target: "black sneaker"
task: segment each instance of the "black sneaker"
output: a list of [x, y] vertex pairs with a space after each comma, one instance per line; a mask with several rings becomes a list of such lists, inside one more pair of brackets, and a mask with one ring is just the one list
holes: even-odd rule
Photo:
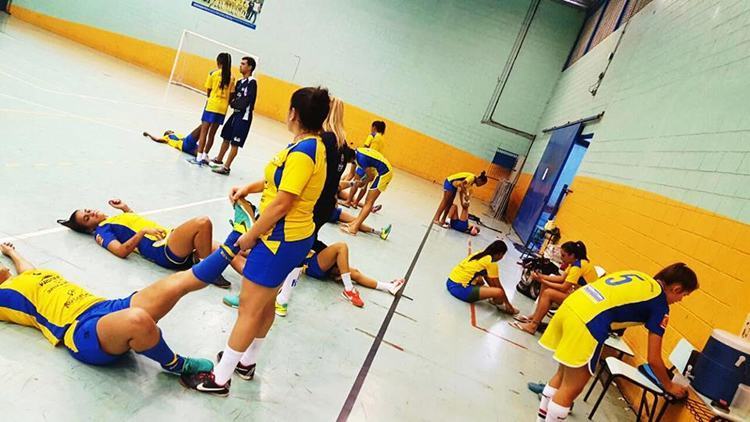
[[224, 289], [230, 289], [231, 287], [231, 282], [226, 279], [221, 275], [219, 275], [219, 277], [211, 284], [213, 284], [217, 287]]
[[212, 172], [223, 175], [229, 175], [230, 173], [230, 169], [223, 166], [219, 166], [221, 167], [216, 167], [212, 169]]
[[181, 375], [179, 382], [186, 388], [195, 390], [200, 392], [214, 395], [224, 397], [228, 396], [231, 383], [231, 380], [227, 382], [225, 386], [216, 385], [213, 372], [202, 372], [197, 374], [185, 375]]
[[[238, 362], [234, 372], [241, 378], [245, 380], [253, 380], [256, 367], [256, 363], [248, 366], [244, 366], [241, 362]], [[217, 362], [219, 362], [223, 355], [223, 351], [220, 351], [217, 355]]]

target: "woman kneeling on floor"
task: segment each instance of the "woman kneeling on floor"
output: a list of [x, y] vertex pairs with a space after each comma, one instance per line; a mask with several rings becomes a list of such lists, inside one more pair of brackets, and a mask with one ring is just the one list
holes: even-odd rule
[[501, 312], [514, 315], [519, 311], [511, 304], [499, 280], [499, 271], [497, 263], [507, 253], [507, 245], [501, 240], [496, 240], [481, 252], [471, 254], [460, 262], [451, 272], [446, 283], [447, 290], [456, 298], [465, 302], [472, 303], [480, 300], [489, 299]]

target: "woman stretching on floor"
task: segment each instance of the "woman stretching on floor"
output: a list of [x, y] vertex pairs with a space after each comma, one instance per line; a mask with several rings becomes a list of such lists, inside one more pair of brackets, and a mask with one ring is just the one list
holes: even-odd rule
[[533, 335], [544, 317], [554, 304], [561, 304], [575, 290], [598, 279], [598, 275], [595, 266], [588, 261], [586, 246], [582, 241], [571, 241], [561, 244], [561, 256], [563, 263], [568, 265], [562, 275], [545, 275], [534, 272], [531, 277], [542, 284], [535, 311], [529, 316], [515, 316], [516, 322], [508, 323], [513, 327]]
[[[125, 203], [117, 198], [108, 202], [110, 206], [123, 212], [113, 216], [108, 216], [101, 211], [90, 209], [80, 209], [73, 212], [68, 220], [58, 220], [59, 223], [77, 232], [85, 234], [93, 234], [96, 242], [101, 246], [120, 258], [127, 258], [133, 251], [164, 268], [174, 270], [182, 270], [192, 267], [195, 258], [204, 259], [215, 249], [212, 239], [212, 223], [208, 217], [193, 218], [173, 229], [166, 228], [137, 214]], [[233, 263], [233, 267], [240, 272], [245, 258], [239, 256]], [[217, 287], [230, 288], [232, 284], [222, 278], [215, 283]]]
[[466, 197], [470, 197], [473, 186], [482, 186], [487, 183], [487, 176], [483, 170], [479, 175], [475, 175], [469, 172], [461, 172], [448, 176], [444, 182], [444, 186], [443, 197], [433, 219], [434, 224], [447, 228], [448, 226], [445, 221], [448, 216], [449, 211], [454, 202], [457, 193], [461, 193], [461, 198]]
[[491, 299], [491, 303], [497, 307], [501, 312], [512, 315], [518, 314], [518, 310], [512, 306], [499, 280], [499, 271], [497, 263], [507, 253], [507, 245], [501, 240], [496, 240], [484, 250], [470, 255], [464, 259], [452, 270], [446, 283], [446, 288], [454, 297], [465, 302], [470, 303], [486, 299]]
[[85, 364], [101, 366], [113, 364], [131, 350], [155, 361], [166, 371], [178, 375], [188, 375], [212, 370], [213, 365], [210, 360], [185, 357], [173, 352], [166, 343], [157, 324], [174, 306], [183, 295], [207, 286], [188, 271], [170, 275], [125, 298], [110, 300], [97, 296], [70, 282], [55, 271], [36, 268], [21, 256], [9, 242], [0, 245], [0, 252], [13, 261], [17, 274], [13, 277], [8, 268], [0, 264], [0, 320], [38, 329], [53, 346], [63, 344], [73, 358]]
[[461, 211], [459, 215], [458, 205], [452, 204], [448, 213], [448, 217], [450, 221], [450, 228], [457, 231], [470, 234], [471, 236], [475, 236], [481, 231], [477, 225], [470, 225], [468, 221], [470, 201], [470, 197], [467, 195], [461, 198]]
[[[345, 225], [354, 221], [357, 217], [345, 211], [340, 207], [337, 206], [329, 222], [332, 223], [341, 223]], [[380, 229], [376, 229], [362, 223], [359, 227], [360, 232], [378, 235], [383, 240], [387, 240], [393, 226], [390, 224]]]
[[[363, 187], [369, 182], [369, 190], [366, 197], [364, 206], [354, 221], [346, 225], [342, 225], [342, 230], [352, 235], [356, 235], [362, 225], [373, 209], [375, 201], [386, 189], [393, 177], [393, 171], [391, 165], [385, 157], [380, 153], [372, 149], [366, 148], [357, 148], [355, 159], [357, 166], [355, 182], [358, 186]], [[353, 199], [351, 194], [348, 201], [344, 206], [351, 206]], [[374, 173], [374, 178], [370, 183], [368, 172]]]
[[148, 138], [157, 143], [164, 143], [174, 148], [192, 156], [195, 155], [198, 141], [198, 137], [202, 126], [197, 126], [189, 135], [185, 136], [180, 135], [171, 130], [165, 131], [163, 137], [159, 138], [156, 137], [147, 132], [143, 132], [143, 136]]

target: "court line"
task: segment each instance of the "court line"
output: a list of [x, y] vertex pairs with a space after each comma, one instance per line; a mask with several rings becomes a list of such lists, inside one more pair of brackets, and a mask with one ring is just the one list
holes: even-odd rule
[[[64, 227], [56, 227], [54, 228], [46, 229], [3, 238], [0, 238], [0, 243], [5, 242], [19, 240], [23, 240], [61, 232], [68, 230], [70, 230]], [[228, 201], [228, 197], [224, 196], [222, 197], [216, 198], [170, 207], [164, 208], [138, 213], [140, 215], [149, 215], [172, 211], [220, 201]]]
[[[383, 342], [384, 343], [400, 351], [405, 352], [404, 348], [394, 343], [390, 342], [386, 340], [382, 340]], [[355, 331], [356, 330], [374, 339], [376, 338], [376, 336], [364, 330], [355, 327]]]
[[347, 421], [349, 417], [371, 367], [381, 343], [384, 343], [384, 336], [392, 319], [402, 295], [402, 293], [408, 284], [409, 280], [431, 231], [432, 223], [430, 223], [411, 263], [404, 278], [405, 282], [401, 288], [397, 293], [392, 303], [364, 361], [337, 418], [337, 422], [343, 422]]
[[525, 346], [515, 342], [503, 336], [493, 332], [485, 328], [478, 325], [476, 321], [476, 317], [475, 304], [471, 302], [470, 306], [471, 318], [471, 324], [473, 327], [493, 336], [510, 343], [516, 346], [525, 350], [529, 349]]

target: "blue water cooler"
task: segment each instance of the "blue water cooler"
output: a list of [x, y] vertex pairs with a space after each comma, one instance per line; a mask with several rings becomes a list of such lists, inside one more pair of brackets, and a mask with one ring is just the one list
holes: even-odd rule
[[722, 330], [715, 329], [697, 360], [693, 369], [694, 378], [691, 384], [701, 394], [713, 400], [723, 400], [727, 403], [731, 403], [739, 384], [745, 384], [750, 385], [750, 342], [737, 336]]

